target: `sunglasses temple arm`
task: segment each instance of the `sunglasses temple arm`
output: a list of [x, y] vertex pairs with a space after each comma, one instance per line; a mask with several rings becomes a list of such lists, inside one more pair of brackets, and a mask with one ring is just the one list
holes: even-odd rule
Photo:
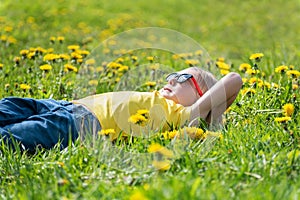
[[193, 82], [200, 96], [200, 98], [203, 94], [199, 86], [194, 77], [191, 78], [191, 79]]

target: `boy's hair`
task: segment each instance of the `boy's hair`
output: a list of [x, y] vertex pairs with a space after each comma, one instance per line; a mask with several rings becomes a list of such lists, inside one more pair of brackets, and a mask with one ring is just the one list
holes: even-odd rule
[[198, 83], [200, 88], [203, 93], [203, 94], [210, 89], [213, 85], [217, 83], [218, 80], [215, 78], [213, 74], [198, 67], [192, 67], [190, 68], [196, 71], [198, 75], [194, 78], [197, 80], [197, 84]]

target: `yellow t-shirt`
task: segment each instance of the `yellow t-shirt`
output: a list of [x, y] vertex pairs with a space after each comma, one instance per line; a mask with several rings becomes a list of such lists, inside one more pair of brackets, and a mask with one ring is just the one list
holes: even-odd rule
[[[169, 130], [171, 124], [175, 127], [182, 126], [190, 120], [190, 109], [165, 98], [159, 95], [159, 91], [149, 92], [139, 92], [122, 91], [118, 92], [113, 92], [94, 95], [81, 99], [72, 102], [76, 104], [81, 104], [85, 106], [96, 115], [101, 125], [102, 129], [114, 129], [117, 135], [122, 131], [127, 134], [132, 134], [135, 136], [142, 134], [148, 134], [154, 131], [164, 131]], [[149, 118], [146, 124], [135, 124], [129, 121], [130, 116], [136, 114], [138, 110], [149, 110]]]

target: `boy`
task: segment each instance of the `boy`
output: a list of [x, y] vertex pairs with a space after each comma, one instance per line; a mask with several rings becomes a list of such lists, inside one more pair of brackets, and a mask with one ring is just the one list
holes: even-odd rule
[[[5, 98], [0, 101], [0, 132], [5, 141], [11, 143], [11, 137], [20, 143], [26, 150], [33, 151], [38, 146], [48, 149], [61, 142], [61, 148], [65, 148], [68, 144], [70, 139], [73, 141], [79, 137], [84, 137], [88, 134], [95, 134], [102, 129], [114, 129], [116, 133], [112, 138], [116, 138], [120, 132], [131, 134], [135, 136], [146, 133], [150, 129], [156, 131], [163, 131], [168, 130], [171, 126], [176, 127], [183, 126], [187, 124], [195, 126], [197, 125], [199, 117], [212, 124], [220, 121], [222, 114], [233, 102], [242, 86], [242, 81], [240, 76], [236, 73], [229, 73], [218, 82], [211, 74], [196, 67], [192, 67], [167, 76], [168, 83], [159, 91], [149, 92], [113, 92], [100, 94], [91, 96], [71, 102], [51, 100], [39, 100], [27, 98]], [[146, 125], [134, 124], [128, 121], [129, 117], [141, 109], [144, 110], [149, 110], [149, 120]]]

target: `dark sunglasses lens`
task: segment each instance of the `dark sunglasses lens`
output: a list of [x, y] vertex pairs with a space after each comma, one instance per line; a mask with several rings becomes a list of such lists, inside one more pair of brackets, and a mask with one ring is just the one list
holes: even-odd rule
[[177, 74], [178, 73], [172, 73], [168, 75], [167, 74], [166, 80], [168, 81], [172, 79], [176, 78]]
[[181, 83], [186, 81], [193, 76], [189, 74], [181, 74], [177, 79], [177, 81]]

